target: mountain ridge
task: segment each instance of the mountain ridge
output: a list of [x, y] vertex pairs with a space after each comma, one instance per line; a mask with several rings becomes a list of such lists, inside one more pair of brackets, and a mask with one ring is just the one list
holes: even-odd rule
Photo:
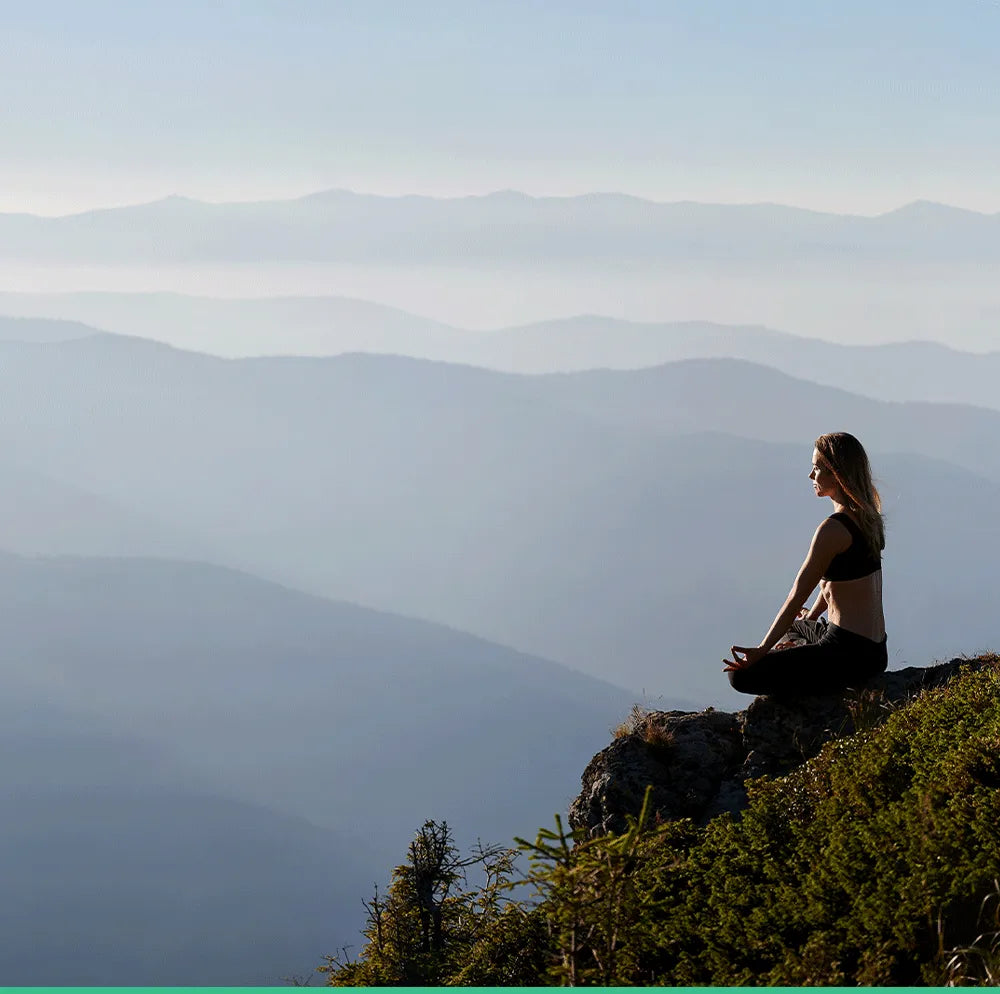
[[0, 294], [0, 309], [32, 313], [43, 323], [33, 329], [32, 318], [0, 319], [0, 339], [50, 341], [103, 332], [164, 342], [186, 351], [227, 358], [279, 356], [330, 356], [355, 353], [408, 356], [522, 374], [612, 370], [636, 370], [692, 358], [737, 358], [769, 366], [796, 377], [877, 399], [969, 404], [997, 410], [1000, 398], [993, 386], [1000, 377], [1000, 350], [976, 351], [929, 339], [846, 345], [758, 324], [730, 324], [706, 321], [636, 322], [591, 313], [475, 332], [358, 298], [321, 295], [222, 299], [179, 294], [82, 294], [58, 295]]
[[[860, 431], [884, 480], [893, 562], [913, 574], [887, 589], [887, 606], [903, 620], [893, 648], [906, 659], [918, 643], [931, 651], [955, 651], [953, 630], [930, 631], [919, 605], [936, 584], [919, 566], [931, 549], [943, 568], [959, 570], [963, 582], [944, 596], [957, 624], [969, 634], [987, 630], [987, 550], [994, 541], [997, 484], [996, 410], [888, 405], [795, 381], [774, 390], [781, 376], [761, 367], [738, 367], [739, 398], [725, 369], [696, 377], [683, 367], [654, 369], [611, 389], [611, 378], [566, 376], [563, 384], [438, 362], [368, 355], [323, 359], [213, 360], [92, 338], [55, 353], [21, 355], [0, 346], [5, 374], [0, 410], [21, 458], [59, 478], [217, 540], [214, 560], [318, 594], [441, 622], [628, 686], [710, 701], [727, 692], [699, 662], [700, 631], [715, 624], [715, 603], [727, 601], [734, 629], [752, 630], [773, 609], [767, 589], [784, 591], [819, 514], [805, 481], [812, 438], [832, 426]], [[940, 542], [934, 519], [949, 518], [954, 491], [963, 493], [968, 512], [953, 527], [954, 548]], [[709, 530], [727, 551], [726, 570], [705, 556], [699, 529]], [[765, 501], [733, 502], [728, 476], [734, 472]], [[769, 394], [770, 408], [742, 410]], [[713, 392], [732, 393], [727, 408]]]
[[396, 266], [441, 264], [465, 268], [502, 261], [518, 265], [568, 267], [630, 263], [740, 265], [813, 261], [828, 267], [848, 262], [997, 262], [1000, 258], [1000, 217], [942, 206], [913, 205], [875, 216], [829, 214], [784, 206], [664, 203], [607, 194], [559, 198], [506, 194], [459, 198], [397, 198], [336, 192], [304, 199], [214, 203], [178, 198], [52, 217], [0, 214], [0, 237], [4, 258], [36, 263], [82, 260], [89, 264], [318, 262], [334, 265]]
[[23, 217], [58, 220], [89, 215], [104, 215], [115, 211], [168, 206], [229, 207], [267, 206], [315, 202], [327, 199], [357, 198], [372, 201], [398, 201], [431, 203], [508, 200], [513, 199], [523, 202], [624, 202], [661, 207], [725, 209], [747, 210], [774, 209], [800, 215], [831, 218], [874, 219], [931, 212], [999, 219], [1000, 212], [988, 212], [920, 198], [871, 214], [824, 210], [772, 201], [727, 202], [688, 200], [662, 200], [619, 191], [591, 191], [566, 195], [534, 194], [514, 189], [499, 189], [477, 193], [457, 195], [403, 194], [382, 194], [337, 187], [316, 190], [301, 195], [229, 201], [208, 200], [181, 194], [169, 194], [150, 200], [90, 208], [58, 215], [41, 215], [28, 212], [0, 212], [0, 217]]

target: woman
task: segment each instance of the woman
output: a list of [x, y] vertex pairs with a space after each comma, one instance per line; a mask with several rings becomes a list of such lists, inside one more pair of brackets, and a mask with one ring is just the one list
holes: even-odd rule
[[[816, 530], [806, 558], [783, 605], [764, 639], [756, 647], [732, 646], [733, 660], [724, 660], [732, 688], [748, 694], [808, 694], [827, 693], [866, 682], [886, 669], [887, 655], [882, 602], [881, 552], [884, 548], [884, 530], [879, 494], [873, 483], [868, 457], [859, 441], [848, 433], [831, 433], [816, 439], [810, 475], [816, 496], [831, 498], [835, 510]], [[819, 583], [819, 597], [806, 613], [802, 606]], [[809, 639], [808, 644], [794, 645], [787, 638], [795, 635]], [[825, 628], [819, 620], [824, 611], [829, 618]]]

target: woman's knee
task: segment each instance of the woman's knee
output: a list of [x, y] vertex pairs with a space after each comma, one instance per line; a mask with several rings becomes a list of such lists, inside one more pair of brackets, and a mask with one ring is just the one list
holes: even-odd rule
[[751, 686], [754, 682], [751, 677], [751, 673], [749, 668], [729, 670], [727, 674], [731, 687], [738, 692], [754, 694], [758, 692]]

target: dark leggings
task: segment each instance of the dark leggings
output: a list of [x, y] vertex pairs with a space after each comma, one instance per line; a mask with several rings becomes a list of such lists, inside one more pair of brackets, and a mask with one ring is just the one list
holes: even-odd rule
[[771, 652], [751, 666], [728, 672], [732, 688], [743, 693], [758, 695], [805, 695], [829, 693], [851, 687], [858, 687], [886, 670], [887, 664], [886, 638], [879, 643], [830, 623], [823, 635], [814, 643]]

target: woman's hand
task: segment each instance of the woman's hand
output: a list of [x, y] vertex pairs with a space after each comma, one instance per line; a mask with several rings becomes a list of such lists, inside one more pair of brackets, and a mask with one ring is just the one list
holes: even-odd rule
[[732, 660], [724, 659], [724, 672], [736, 671], [752, 665], [765, 656], [769, 651], [758, 646], [751, 647], [731, 646]]

